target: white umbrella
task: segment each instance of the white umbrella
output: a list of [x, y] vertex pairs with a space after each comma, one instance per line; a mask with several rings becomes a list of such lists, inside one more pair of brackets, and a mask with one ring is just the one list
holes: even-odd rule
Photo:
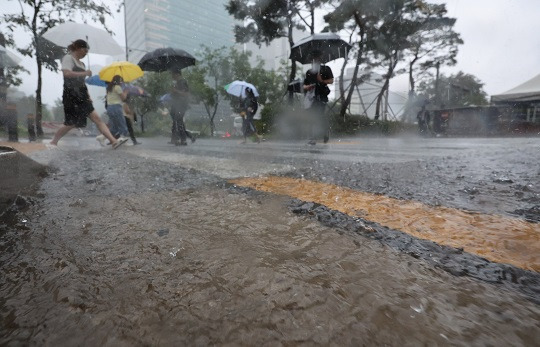
[[10, 51], [5, 48], [5, 47], [0, 45], [0, 68], [10, 67], [14, 67], [18, 65], [23, 60]]
[[118, 55], [126, 53], [121, 46], [115, 41], [107, 31], [95, 27], [91, 25], [71, 22], [66, 22], [49, 29], [43, 36], [44, 38], [60, 46], [65, 47], [69, 46], [71, 43], [79, 39], [82, 39], [86, 41], [90, 47], [90, 52], [93, 53], [108, 55]]
[[247, 87], [251, 88], [251, 89], [256, 97], [260, 96], [255, 86], [250, 83], [243, 81], [236, 80], [225, 86], [225, 88], [226, 92], [232, 95], [239, 97], [245, 98], [246, 94], [245, 90]]

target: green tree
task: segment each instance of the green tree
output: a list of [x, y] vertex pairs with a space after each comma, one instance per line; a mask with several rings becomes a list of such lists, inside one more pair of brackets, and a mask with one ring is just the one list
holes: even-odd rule
[[224, 86], [232, 81], [231, 68], [231, 61], [229, 60], [226, 47], [221, 47], [216, 49], [212, 49], [206, 46], [202, 46], [202, 50], [197, 55], [199, 63], [184, 74], [190, 86], [190, 91], [194, 98], [204, 106], [209, 121], [211, 136], [214, 136], [215, 130], [215, 124], [214, 120], [220, 103], [225, 96]]
[[[409, 59], [408, 70], [410, 95], [414, 97], [415, 89], [415, 72], [417, 69], [419, 74], [425, 73], [428, 69], [440, 65], [455, 65], [459, 45], [464, 44], [458, 32], [457, 34], [453, 29], [456, 19], [452, 18], [446, 16], [447, 10], [445, 4], [435, 4], [423, 3], [415, 14], [416, 20], [421, 22], [421, 28], [409, 37], [410, 44], [406, 52]], [[417, 64], [420, 68], [416, 69]]]
[[479, 105], [488, 105], [487, 95], [483, 89], [483, 84], [478, 78], [473, 75], [460, 71], [456, 74], [448, 76], [440, 75], [438, 83], [435, 79], [431, 78], [420, 83], [418, 87], [419, 95], [430, 100], [436, 100], [438, 96], [441, 101], [441, 107], [453, 107]]
[[367, 54], [369, 50], [370, 41], [374, 39], [374, 33], [377, 29], [382, 15], [390, 12], [391, 8], [390, 4], [393, 0], [376, 1], [362, 0], [346, 0], [340, 1], [336, 0], [332, 2], [336, 4], [334, 9], [324, 16], [324, 19], [328, 25], [328, 29], [335, 32], [347, 29], [352, 29], [352, 43], [354, 43], [352, 52], [355, 56], [355, 65], [350, 84], [346, 92], [342, 85], [340, 89], [342, 92], [339, 102], [341, 104], [339, 113], [341, 118], [344, 118], [346, 112], [351, 102], [353, 93], [356, 86], [360, 83], [359, 74], [360, 66], [364, 66], [367, 61]]
[[[244, 25], [235, 25], [235, 36], [238, 43], [254, 42], [260, 46], [264, 43], [267, 45], [275, 39], [283, 37], [287, 38], [291, 48], [294, 44], [293, 29], [305, 30], [307, 27], [312, 35], [315, 31], [315, 10], [319, 8], [330, 0], [275, 0], [271, 1], [265, 0], [229, 0], [228, 4], [225, 6], [227, 10], [235, 19], [243, 21]], [[296, 63], [292, 60], [289, 78], [289, 83], [295, 79], [297, 71]]]
[[[12, 13], [5, 13], [0, 16], [0, 23], [7, 29], [6, 42], [8, 46], [15, 47], [23, 55], [35, 58], [37, 67], [37, 81], [35, 110], [37, 130], [37, 135], [42, 137], [43, 131], [41, 126], [42, 112], [42, 100], [41, 96], [42, 84], [42, 68], [44, 67], [53, 71], [58, 71], [58, 65], [54, 58], [58, 58], [59, 48], [55, 46], [45, 46], [46, 41], [40, 38], [47, 30], [68, 19], [79, 17], [98, 21], [107, 29], [105, 23], [105, 16], [111, 13], [106, 1], [42, 0], [18, 0], [19, 10]], [[13, 36], [14, 31], [20, 28], [31, 35], [31, 43], [25, 47], [19, 47]]]
[[[397, 0], [388, 1], [388, 12], [381, 12], [379, 20], [372, 33], [371, 39], [368, 43], [368, 47], [375, 57], [382, 58], [378, 61], [371, 62], [386, 67], [386, 71], [382, 74], [383, 78], [383, 85], [377, 96], [375, 117], [379, 118], [384, 95], [389, 91], [390, 79], [406, 70], [401, 69], [397, 69], [398, 65], [402, 60], [403, 53], [410, 45], [409, 38], [416, 33], [421, 28], [422, 24], [417, 15], [424, 3], [420, 0], [415, 1]], [[386, 120], [386, 114], [383, 114], [383, 120]]]
[[[215, 134], [215, 118], [219, 105], [224, 102], [228, 102], [233, 108], [237, 107], [239, 99], [226, 93], [224, 86], [235, 80], [243, 80], [248, 81], [256, 86], [259, 92], [259, 102], [268, 104], [279, 103], [283, 94], [286, 77], [273, 71], [268, 71], [263, 68], [263, 61], [259, 59], [254, 68], [250, 64], [251, 51], [243, 52], [236, 49], [223, 47], [215, 49], [203, 46], [201, 51], [197, 54], [198, 61], [196, 65], [183, 70], [183, 74], [190, 88], [193, 103], [201, 104], [205, 111], [209, 123], [211, 135]], [[146, 73], [144, 77], [138, 79], [135, 83], [145, 89], [151, 96], [140, 99], [137, 103], [139, 111], [152, 114], [160, 105], [159, 97], [169, 92], [172, 84], [170, 73]]]
[[138, 120], [141, 124], [142, 131], [148, 131], [151, 133], [161, 133], [165, 131], [170, 120], [169, 117], [159, 112], [159, 108], [163, 106], [160, 100], [161, 97], [171, 91], [172, 81], [171, 74], [168, 72], [159, 73], [155, 72], [146, 72], [143, 77], [136, 80], [133, 84], [140, 86], [147, 92], [148, 96], [144, 97], [130, 97], [130, 103], [134, 108], [139, 118]]
[[[362, 79], [359, 75], [360, 67], [368, 65], [385, 68], [381, 74], [383, 78], [383, 85], [377, 97], [376, 116], [380, 115], [382, 99], [389, 88], [389, 82], [392, 77], [405, 71], [397, 67], [403, 60], [404, 53], [411, 45], [409, 38], [422, 28], [422, 17], [418, 14], [426, 3], [422, 0], [384, 0], [380, 1], [358, 0], [344, 0], [336, 2], [336, 8], [324, 17], [330, 29], [336, 31], [347, 29], [357, 33], [355, 48], [353, 52], [356, 56], [356, 61], [351, 83], [345, 97], [342, 95], [340, 102], [340, 117], [344, 116], [350, 104], [355, 87], [360, 84]], [[340, 91], [345, 89], [340, 85]]]

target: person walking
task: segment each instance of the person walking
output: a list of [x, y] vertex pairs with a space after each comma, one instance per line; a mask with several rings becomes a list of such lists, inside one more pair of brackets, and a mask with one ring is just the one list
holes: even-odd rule
[[137, 141], [133, 127], [133, 124], [136, 120], [136, 115], [133, 108], [130, 104], [130, 99], [129, 94], [127, 98], [124, 102], [123, 105], [123, 110], [127, 127], [130, 137], [133, 143], [133, 145], [139, 145], [142, 143]]
[[183, 77], [180, 69], [173, 69], [172, 71], [173, 84], [171, 92], [171, 104], [170, 115], [172, 119], [172, 133], [171, 142], [178, 146], [183, 146], [187, 144], [186, 140], [188, 136], [193, 144], [196, 141], [193, 134], [186, 130], [184, 119], [185, 114], [189, 108], [189, 98], [190, 94], [187, 82]]
[[309, 103], [304, 107], [312, 113], [314, 118], [312, 122], [308, 125], [309, 129], [310, 137], [308, 144], [312, 145], [316, 145], [316, 138], [322, 134], [324, 143], [327, 143], [329, 139], [329, 122], [326, 113], [326, 107], [328, 100], [328, 95], [330, 91], [328, 84], [333, 84], [334, 78], [331, 68], [325, 65], [321, 65], [322, 61], [322, 52], [315, 49], [312, 53], [312, 67], [306, 73], [303, 88], [307, 98], [309, 98]]
[[431, 119], [429, 111], [427, 109], [427, 105], [430, 103], [427, 101], [423, 103], [421, 108], [417, 115], [418, 127], [419, 134], [422, 136], [428, 136], [432, 134], [430, 123]]
[[86, 69], [85, 64], [80, 60], [88, 54], [89, 47], [86, 41], [80, 39], [71, 43], [68, 47], [68, 54], [63, 57], [62, 62], [62, 71], [64, 80], [62, 100], [63, 99], [65, 118], [63, 126], [58, 129], [49, 145], [57, 146], [59, 140], [71, 130], [76, 127], [78, 128], [85, 127], [88, 118], [94, 122], [102, 135], [110, 141], [114, 150], [126, 142], [125, 141], [116, 139], [111, 133], [107, 125], [103, 122], [94, 108], [88, 90], [84, 81], [85, 77], [93, 75], [91, 71]]
[[245, 88], [246, 97], [242, 99], [241, 105], [242, 107], [241, 115], [243, 119], [242, 129], [244, 140], [240, 143], [245, 144], [248, 136], [254, 136], [254, 140], [260, 143], [260, 137], [257, 133], [257, 130], [254, 123], [254, 116], [257, 111], [258, 107], [258, 103], [257, 98], [251, 88], [247, 87]]
[[[110, 130], [111, 134], [120, 141], [126, 142], [128, 139], [128, 129], [125, 117], [124, 115], [123, 104], [127, 97], [127, 91], [123, 91], [121, 86], [123, 83], [123, 79], [120, 75], [115, 75], [110, 82], [107, 83], [106, 92], [106, 105], [107, 115], [109, 116]], [[99, 135], [96, 140], [103, 144], [105, 138], [103, 135]]]

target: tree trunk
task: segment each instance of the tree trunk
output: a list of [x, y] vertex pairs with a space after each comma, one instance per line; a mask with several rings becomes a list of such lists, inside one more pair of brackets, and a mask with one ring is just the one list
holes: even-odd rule
[[382, 100], [389, 87], [389, 82], [392, 77], [394, 71], [398, 61], [397, 56], [399, 51], [395, 51], [390, 58], [390, 63], [388, 68], [387, 73], [385, 76], [385, 81], [382, 88], [377, 97], [376, 109], [375, 116], [376, 119], [379, 119], [380, 115]]
[[310, 34], [313, 35], [314, 35], [315, 31], [314, 33], [315, 23], [315, 19], [314, 14], [315, 16], [315, 11], [314, 7], [310, 2], [310, 11], [311, 19]]
[[359, 67], [362, 61], [362, 57], [364, 45], [364, 38], [365, 30], [360, 18], [360, 16], [356, 12], [355, 17], [356, 22], [360, 29], [360, 33], [359, 49], [353, 74], [347, 95], [346, 99], [342, 102], [340, 110], [340, 117], [344, 119], [346, 111], [351, 101], [353, 92], [355, 88], [354, 87], [357, 82], [357, 78]]
[[383, 97], [388, 87], [389, 83], [389, 79], [386, 79], [381, 90], [377, 96], [376, 109], [375, 115], [375, 119], [379, 119], [380, 117], [380, 111]]
[[[344, 78], [345, 68], [348, 62], [348, 60], [346, 56], [345, 59], [341, 68], [340, 72], [339, 81], [339, 86], [338, 84], [340, 94], [339, 95], [339, 101], [343, 103], [344, 99], [345, 88], [344, 87]], [[345, 120], [344, 114], [343, 116], [343, 120]], [[350, 88], [352, 85], [348, 87]]]
[[[290, 49], [292, 49], [293, 45], [294, 45], [292, 20], [290, 14], [287, 18], [288, 24], [288, 42], [289, 40]], [[289, 78], [289, 83], [293, 82], [295, 80], [296, 74], [296, 63], [292, 58], [291, 61], [291, 70]], [[292, 105], [294, 100], [294, 91], [290, 90], [289, 89], [288, 101], [290, 105]]]
[[38, 73], [38, 78], [36, 92], [36, 104], [35, 106], [36, 128], [37, 138], [43, 138], [42, 117], [42, 97], [41, 93], [42, 89], [42, 60], [40, 54], [40, 42], [38, 34], [37, 23], [38, 15], [40, 8], [42, 2], [36, 4], [34, 8], [34, 13], [32, 21], [32, 31], [36, 49], [36, 61]]
[[43, 138], [44, 133], [42, 126], [42, 97], [41, 93], [42, 89], [42, 64], [41, 59], [37, 56], [37, 61], [38, 77], [36, 93], [36, 134], [38, 138]]
[[[4, 114], [7, 101], [7, 83], [5, 73], [5, 69], [2, 67], [0, 67], [0, 118], [5, 116]], [[4, 35], [0, 32], [0, 45], [5, 46], [5, 39]]]
[[409, 64], [409, 92], [410, 94], [414, 94], [415, 90], [415, 80], [413, 75], [414, 65], [418, 59], [418, 57], [416, 54], [414, 58]]

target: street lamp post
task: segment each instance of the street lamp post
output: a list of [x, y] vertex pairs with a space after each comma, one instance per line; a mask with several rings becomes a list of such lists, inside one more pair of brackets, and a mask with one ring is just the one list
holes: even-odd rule
[[126, 2], [125, 0], [123, 1], [124, 13], [124, 21], [125, 39], [125, 47], [126, 57], [126, 61], [129, 61], [129, 53], [128, 44], [127, 25], [127, 15]]

